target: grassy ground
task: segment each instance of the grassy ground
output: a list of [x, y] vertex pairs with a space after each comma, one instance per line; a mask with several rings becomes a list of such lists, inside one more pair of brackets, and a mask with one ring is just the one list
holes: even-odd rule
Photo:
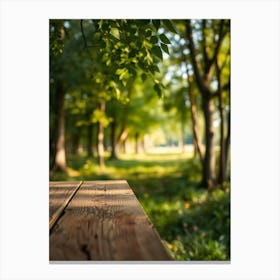
[[185, 154], [173, 153], [158, 153], [160, 154], [132, 155], [124, 155], [118, 160], [106, 160], [106, 167], [101, 169], [96, 165], [96, 161], [82, 156], [68, 157], [69, 175], [57, 174], [50, 174], [50, 180], [85, 180], [108, 179], [123, 179], [127, 180], [151, 220], [155, 226], [171, 255], [178, 260], [230, 260], [230, 191], [229, 184], [209, 195], [205, 189], [199, 185], [201, 171], [199, 163]]

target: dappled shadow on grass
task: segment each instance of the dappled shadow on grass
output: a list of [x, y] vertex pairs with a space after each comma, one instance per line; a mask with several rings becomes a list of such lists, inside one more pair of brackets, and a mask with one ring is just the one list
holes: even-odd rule
[[[175, 155], [157, 155], [137, 156], [133, 155], [129, 157], [127, 156], [117, 160], [106, 160], [106, 166], [102, 168], [97, 166], [96, 159], [79, 156], [69, 156], [68, 163], [69, 176], [57, 173], [51, 174], [50, 178], [51, 180], [56, 177], [62, 178], [65, 180], [70, 180], [73, 178], [80, 179], [87, 178], [87, 180], [92, 179], [97, 179], [101, 178], [108, 179], [127, 179], [125, 180], [134, 179], [156, 178], [169, 177], [181, 177], [196, 174], [196, 177], [199, 177], [200, 170], [195, 170], [198, 166], [194, 166], [192, 162], [188, 163], [188, 160], [186, 156]], [[181, 167], [187, 167], [188, 170], [185, 170]], [[191, 178], [197, 180], [198, 178]], [[192, 172], [188, 171], [192, 170]]]
[[160, 235], [166, 242], [167, 247], [174, 258], [178, 260], [230, 260], [230, 202], [228, 188], [224, 191], [220, 190], [216, 191], [210, 196], [204, 191], [199, 191], [194, 188], [186, 190], [185, 199], [180, 194], [169, 199], [161, 195], [147, 194], [139, 197], [140, 202], [156, 227]]

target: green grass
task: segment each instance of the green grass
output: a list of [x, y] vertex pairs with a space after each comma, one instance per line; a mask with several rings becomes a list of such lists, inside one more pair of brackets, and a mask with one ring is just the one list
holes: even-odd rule
[[173, 154], [123, 155], [119, 160], [107, 160], [104, 168], [98, 168], [95, 159], [91, 159], [81, 156], [71, 156], [67, 159], [71, 176], [56, 173], [50, 176], [50, 180], [85, 180], [108, 179], [126, 179], [151, 220], [155, 226], [171, 255], [177, 260], [230, 260], [230, 189], [229, 184], [209, 195], [205, 188], [200, 185], [201, 168], [199, 162], [185, 155]]

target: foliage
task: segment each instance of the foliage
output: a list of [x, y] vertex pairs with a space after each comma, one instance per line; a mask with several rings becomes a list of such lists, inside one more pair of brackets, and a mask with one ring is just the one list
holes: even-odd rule
[[[141, 70], [143, 82], [149, 75], [152, 79], [157, 71], [159, 73], [158, 62], [163, 59], [162, 51], [168, 53], [168, 47], [171, 43], [159, 27], [163, 24], [172, 32], [176, 32], [170, 20], [164, 20], [162, 24], [160, 20], [108, 20], [102, 19], [100, 20], [70, 20], [64, 21], [50, 20], [50, 49], [52, 55], [62, 54], [65, 50], [64, 43], [61, 38], [61, 32], [73, 33], [69, 37], [71, 42], [79, 43], [75, 48], [82, 50], [81, 55], [81, 61], [82, 65], [86, 60], [93, 65], [86, 66], [92, 71], [91, 76], [91, 82], [102, 91], [114, 94], [118, 97], [122, 85], [126, 86], [130, 79], [135, 78]], [[154, 89], [160, 97], [161, 96], [162, 84], [155, 80]], [[84, 56], [86, 53], [87, 59]], [[74, 51], [72, 43], [72, 50]]]
[[172, 256], [179, 260], [229, 260], [229, 241], [229, 229], [230, 223], [229, 210], [229, 192], [220, 190], [213, 193], [208, 198], [208, 194], [195, 188], [190, 188], [187, 192], [172, 194], [172, 199], [166, 200], [167, 194], [158, 195], [152, 199], [148, 200], [142, 200], [143, 206], [156, 226], [161, 236], [163, 236]]

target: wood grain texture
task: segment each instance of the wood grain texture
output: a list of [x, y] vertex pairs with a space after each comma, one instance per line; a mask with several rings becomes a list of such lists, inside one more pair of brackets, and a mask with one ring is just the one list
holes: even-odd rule
[[49, 221], [50, 221], [54, 214], [60, 207], [69, 197], [71, 194], [79, 184], [79, 181], [71, 181], [59, 182], [53, 181], [49, 183]]
[[52, 215], [50, 218], [49, 223], [49, 230], [51, 231], [53, 227], [63, 213], [65, 209], [68, 205], [71, 200], [79, 189], [83, 182], [82, 180], [71, 192], [69, 195], [67, 193], [67, 198], [65, 199], [64, 200], [59, 207]]
[[158, 234], [126, 181], [85, 181], [81, 186], [54, 227], [50, 236], [50, 260], [71, 260], [75, 261], [80, 260], [128, 260], [148, 260], [152, 261], [159, 260], [172, 260], [162, 244]]

